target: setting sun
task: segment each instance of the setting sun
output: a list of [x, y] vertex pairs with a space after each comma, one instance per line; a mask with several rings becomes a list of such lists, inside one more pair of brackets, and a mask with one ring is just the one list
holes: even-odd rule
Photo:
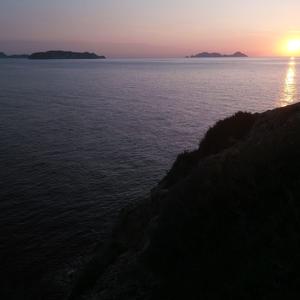
[[300, 39], [292, 39], [294, 40], [289, 40], [287, 44], [287, 49], [290, 54], [295, 54], [299, 52], [300, 52]]

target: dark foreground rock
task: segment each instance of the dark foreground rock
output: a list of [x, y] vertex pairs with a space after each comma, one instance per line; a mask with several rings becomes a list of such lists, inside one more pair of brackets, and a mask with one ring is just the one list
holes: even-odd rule
[[86, 52], [80, 53], [81, 52], [62, 51], [49, 51], [45, 52], [40, 52], [34, 53], [29, 56], [29, 59], [105, 59], [105, 56], [98, 56], [97, 54], [93, 53]]
[[123, 211], [110, 240], [79, 275], [69, 299], [99, 299], [104, 300], [121, 299], [296, 299], [300, 294], [300, 107], [300, 103], [259, 114], [239, 113], [218, 123], [208, 131], [197, 150], [181, 154], [167, 175], [152, 192], [151, 196], [140, 203]]

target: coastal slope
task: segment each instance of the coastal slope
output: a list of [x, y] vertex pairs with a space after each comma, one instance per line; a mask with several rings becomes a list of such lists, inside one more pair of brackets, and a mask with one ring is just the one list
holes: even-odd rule
[[109, 241], [99, 249], [96, 255], [79, 275], [68, 299], [99, 299], [103, 300], [120, 299], [272, 299], [292, 299], [300, 294], [300, 255], [300, 103], [282, 108], [255, 114], [240, 112], [231, 117], [216, 123], [206, 134], [195, 151], [180, 154], [169, 172], [152, 192], [150, 197], [146, 198], [137, 205], [126, 208], [121, 214]]

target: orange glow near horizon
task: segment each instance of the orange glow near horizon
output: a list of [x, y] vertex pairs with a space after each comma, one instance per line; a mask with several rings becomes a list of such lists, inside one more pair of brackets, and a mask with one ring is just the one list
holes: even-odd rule
[[300, 1], [294, 0], [264, 0], [241, 1], [235, 0], [185, 0], [154, 0], [150, 1], [140, 0], [88, 0], [88, 5], [83, 1], [60, 0], [46, 1], [25, 0], [21, 1], [2, 0], [0, 12], [0, 51], [8, 54], [23, 53], [29, 53], [54, 49], [70, 50], [82, 52], [87, 51], [92, 52], [112, 58], [164, 58], [183, 57], [205, 51], [229, 54], [240, 51], [252, 57], [261, 56], [300, 56]]
[[300, 56], [300, 36], [291, 36], [281, 40], [281, 42], [279, 42], [278, 51], [277, 51], [280, 56], [284, 56], [295, 57]]

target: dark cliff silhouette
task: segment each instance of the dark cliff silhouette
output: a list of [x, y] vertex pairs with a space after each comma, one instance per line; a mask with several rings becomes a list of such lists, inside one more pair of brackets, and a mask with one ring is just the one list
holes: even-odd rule
[[98, 253], [79, 275], [69, 299], [81, 299], [85, 295], [91, 295], [87, 299], [109, 300], [114, 299], [260, 299], [293, 299], [299, 297], [300, 265], [300, 103], [287, 107], [256, 114], [246, 113], [238, 113], [231, 117], [219, 122], [206, 133], [197, 150], [179, 155], [173, 166], [166, 176], [152, 192], [151, 196], [138, 204], [123, 210], [109, 241], [99, 249]]
[[219, 53], [214, 52], [212, 53], [204, 52], [193, 55], [192, 54], [191, 58], [217, 58], [228, 57], [228, 58], [232, 57], [243, 58], [248, 57], [247, 55], [241, 52], [235, 52], [234, 54], [226, 55]]
[[84, 53], [67, 51], [62, 51], [58, 50], [60, 51], [54, 51], [40, 52], [34, 53], [29, 56], [29, 59], [105, 59], [105, 56], [99, 56], [95, 53], [83, 52]]

